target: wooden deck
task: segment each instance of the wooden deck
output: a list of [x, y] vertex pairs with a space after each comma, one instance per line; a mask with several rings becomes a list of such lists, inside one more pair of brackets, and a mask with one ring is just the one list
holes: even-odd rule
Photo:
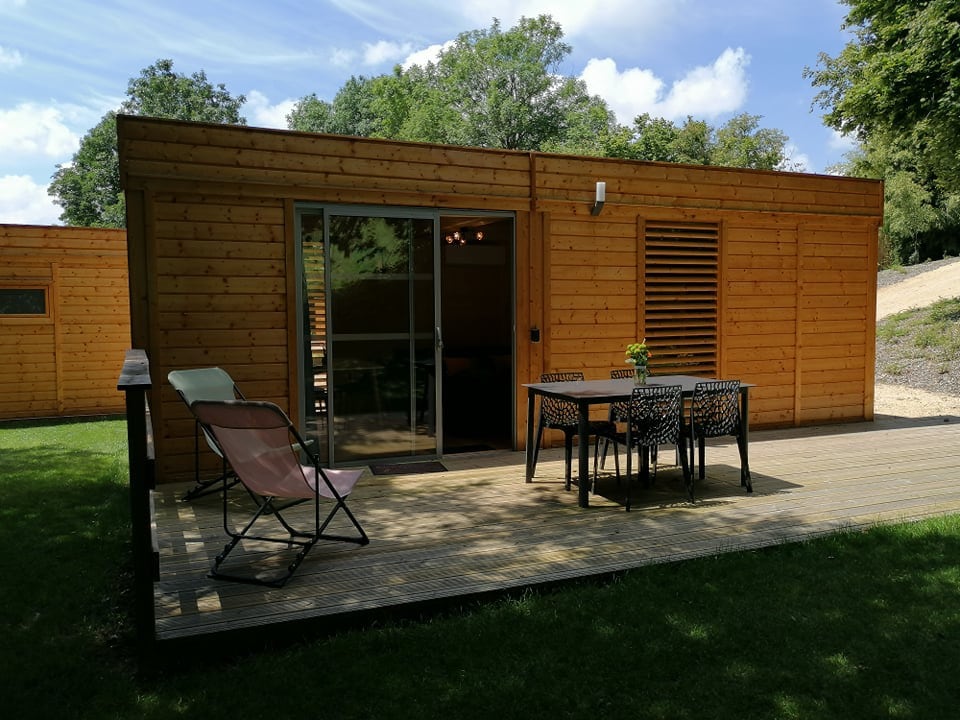
[[[612, 474], [603, 476], [588, 510], [577, 507], [577, 492], [563, 490], [561, 450], [543, 451], [534, 484], [524, 484], [524, 454], [509, 451], [445, 457], [446, 473], [365, 477], [349, 503], [372, 540], [366, 547], [328, 542], [317, 545], [285, 589], [270, 589], [207, 579], [211, 563], [225, 540], [216, 496], [185, 503], [178, 499], [185, 486], [161, 486], [155, 499], [161, 578], [156, 587], [157, 640], [168, 647], [229, 637], [249, 638], [254, 631], [290, 631], [299, 637], [315, 628], [335, 629], [376, 618], [430, 612], [446, 604], [528, 587], [614, 573], [649, 564], [794, 541], [837, 530], [960, 512], [960, 417], [908, 420], [881, 416], [873, 423], [751, 433], [750, 447], [754, 494], [748, 495], [740, 487], [735, 443], [707, 447], [708, 477], [697, 489], [697, 504], [685, 503], [679, 469], [661, 467], [654, 489], [634, 491], [634, 511], [626, 513]], [[249, 556], [238, 549], [231, 558], [233, 570]]]

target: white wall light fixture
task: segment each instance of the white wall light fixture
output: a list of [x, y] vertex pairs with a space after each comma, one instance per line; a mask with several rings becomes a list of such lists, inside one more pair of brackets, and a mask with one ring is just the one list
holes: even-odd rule
[[596, 188], [595, 201], [591, 210], [591, 215], [595, 216], [599, 215], [603, 208], [605, 201], [605, 182], [599, 180], [596, 184]]

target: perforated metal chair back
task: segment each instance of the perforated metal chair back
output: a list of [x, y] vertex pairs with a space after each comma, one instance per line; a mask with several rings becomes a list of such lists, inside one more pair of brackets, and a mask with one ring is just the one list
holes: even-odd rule
[[[616, 422], [626, 422], [628, 417], [629, 409], [629, 401], [623, 401], [621, 402], [615, 402], [610, 404], [610, 411], [609, 420]], [[610, 379], [624, 379], [631, 378], [635, 375], [633, 368], [619, 368], [610, 370]]]
[[630, 431], [630, 444], [648, 447], [654, 447], [661, 444], [679, 444], [681, 440], [681, 425], [683, 406], [681, 385], [670, 386], [646, 385], [634, 387], [629, 404], [628, 422]]
[[[579, 415], [577, 405], [570, 401], [544, 396], [541, 401], [541, 416], [543, 425], [548, 428], [557, 429], [577, 427]], [[571, 372], [563, 372], [545, 373], [541, 375], [540, 382], [545, 383], [579, 381], [584, 380], [583, 372], [573, 371]]]
[[739, 402], [740, 382], [736, 380], [720, 381], [698, 382], [695, 386], [690, 405], [690, 422], [694, 438], [709, 438], [730, 435], [737, 435], [740, 431], [740, 413]]
[[[691, 502], [693, 498], [693, 482], [687, 458], [683, 428], [683, 399], [681, 385], [644, 385], [634, 387], [629, 403], [628, 429], [625, 438], [628, 448], [638, 447], [642, 467], [646, 465], [648, 456], [653, 465], [653, 475], [656, 475], [657, 447], [662, 444], [676, 444], [685, 483]], [[632, 483], [631, 457], [628, 450], [627, 463], [628, 487], [625, 509], [630, 510], [631, 504], [630, 487]]]

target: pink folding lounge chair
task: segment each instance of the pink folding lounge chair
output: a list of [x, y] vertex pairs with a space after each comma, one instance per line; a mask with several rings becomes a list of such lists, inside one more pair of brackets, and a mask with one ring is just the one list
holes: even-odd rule
[[[253, 516], [239, 532], [230, 524], [227, 493], [223, 492], [223, 523], [225, 532], [231, 539], [215, 560], [210, 576], [226, 580], [281, 587], [287, 582], [316, 542], [321, 539], [366, 544], [370, 541], [346, 503], [362, 473], [363, 469], [328, 469], [320, 467], [319, 458], [310, 452], [305, 442], [281, 409], [273, 403], [242, 400], [209, 401], [199, 400], [191, 404], [191, 410], [214, 439], [224, 458], [246, 489], [261, 500]], [[260, 576], [225, 574], [219, 568], [241, 540], [255, 540], [299, 547], [298, 551], [283, 573], [265, 579]], [[296, 530], [281, 513], [289, 509], [280, 503], [289, 500], [308, 501], [313, 504], [309, 528]], [[251, 532], [256, 522], [276, 518], [286, 532], [284, 537], [255, 535]], [[326, 532], [334, 517], [341, 511], [356, 530], [356, 534], [340, 535]], [[321, 504], [332, 503], [332, 508], [321, 522]], [[300, 505], [300, 513], [306, 512], [306, 506]]]

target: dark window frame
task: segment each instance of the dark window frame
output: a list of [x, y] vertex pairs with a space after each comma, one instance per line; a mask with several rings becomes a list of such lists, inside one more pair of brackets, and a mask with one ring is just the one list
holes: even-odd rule
[[[18, 285], [0, 284], [0, 319], [11, 319], [24, 318], [37, 319], [50, 317], [49, 286], [27, 285]], [[5, 295], [12, 295], [16, 293], [39, 293], [42, 304], [42, 312], [11, 312], [6, 310], [7, 304]], [[23, 306], [29, 305], [32, 301], [28, 300]], [[33, 297], [32, 302], [35, 303], [37, 298]]]

